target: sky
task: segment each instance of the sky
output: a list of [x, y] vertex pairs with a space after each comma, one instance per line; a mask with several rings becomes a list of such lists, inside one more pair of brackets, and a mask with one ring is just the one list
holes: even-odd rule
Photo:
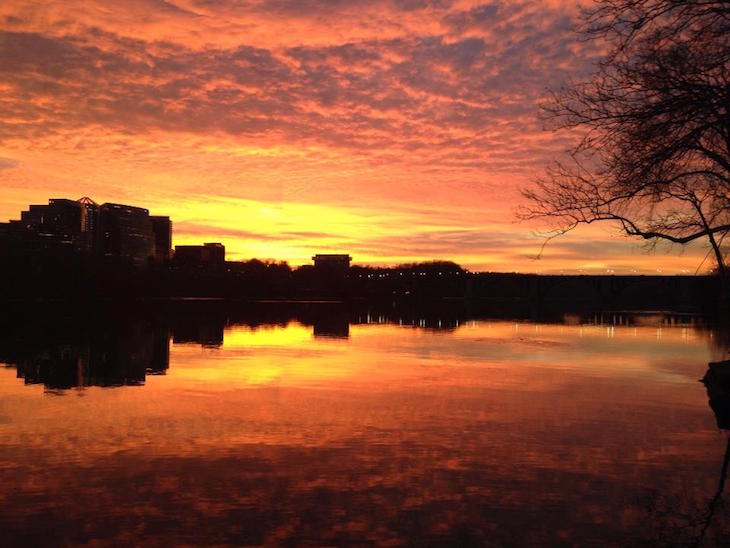
[[472, 270], [539, 272], [692, 273], [710, 266], [701, 247], [647, 249], [621, 236], [613, 225], [584, 227], [551, 242], [539, 257], [545, 225], [519, 222], [515, 214], [524, 189], [569, 148], [575, 136], [546, 130], [538, 107], [554, 89], [588, 76], [600, 56], [599, 46], [581, 40], [573, 31], [580, 6], [569, 1], [365, 0], [127, 0], [118, 3], [99, 0], [6, 0], [0, 4], [0, 222], [17, 218], [28, 203], [45, 203], [49, 197], [90, 197], [96, 201], [133, 204], [173, 219], [175, 245], [217, 241], [225, 243], [229, 260], [260, 258], [307, 264], [315, 253], [349, 252], [356, 264], [387, 265], [434, 259], [453, 260]]

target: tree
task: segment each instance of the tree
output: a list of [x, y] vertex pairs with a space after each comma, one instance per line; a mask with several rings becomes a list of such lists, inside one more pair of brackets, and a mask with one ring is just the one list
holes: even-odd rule
[[722, 243], [730, 230], [730, 1], [694, 0], [599, 0], [596, 6], [585, 14], [579, 31], [583, 37], [605, 48], [607, 54], [590, 79], [555, 92], [545, 109], [546, 117], [557, 129], [579, 132], [579, 141], [565, 161], [555, 163], [542, 178], [523, 191], [528, 203], [518, 213], [521, 218], [548, 220], [551, 230], [548, 240], [582, 225], [612, 220], [628, 236], [642, 239], [653, 245], [663, 240], [681, 245], [704, 238], [724, 280], [727, 265]]

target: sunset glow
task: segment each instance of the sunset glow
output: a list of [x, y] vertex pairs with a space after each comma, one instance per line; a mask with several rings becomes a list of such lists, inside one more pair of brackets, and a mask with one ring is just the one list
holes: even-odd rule
[[356, 264], [384, 265], [434, 259], [451, 259], [473, 270], [540, 272], [692, 273], [709, 269], [702, 246], [646, 252], [638, 243], [623, 239], [612, 226], [590, 226], [551, 243], [537, 261], [543, 238], [535, 232], [542, 227], [515, 222], [521, 190], [571, 145], [569, 136], [544, 130], [538, 107], [551, 90], [586, 76], [600, 55], [597, 46], [578, 40], [573, 29], [579, 5], [563, 1], [367, 0], [363, 2], [296, 0], [130, 0], [125, 2], [9, 0], [0, 4], [0, 221], [15, 219], [29, 203], [45, 203], [49, 197], [90, 197], [97, 201], [134, 204], [174, 220], [174, 245], [223, 241], [229, 259], [265, 258], [306, 264], [314, 253], [350, 253]]

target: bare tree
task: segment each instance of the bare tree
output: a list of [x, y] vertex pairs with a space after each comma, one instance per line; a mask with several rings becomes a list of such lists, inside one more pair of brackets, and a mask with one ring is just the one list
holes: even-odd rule
[[553, 94], [552, 100], [545, 108], [547, 119], [558, 129], [577, 131], [581, 139], [566, 161], [556, 163], [541, 180], [523, 191], [528, 204], [517, 213], [523, 219], [545, 219], [550, 225], [552, 237], [597, 221], [614, 221], [626, 235], [655, 243], [662, 241], [684, 244], [704, 238], [724, 279], [726, 264], [722, 242], [730, 230], [730, 1], [692, 0], [599, 0], [594, 8], [585, 14], [580, 31], [584, 38], [606, 48], [606, 55], [589, 81], [575, 83]]

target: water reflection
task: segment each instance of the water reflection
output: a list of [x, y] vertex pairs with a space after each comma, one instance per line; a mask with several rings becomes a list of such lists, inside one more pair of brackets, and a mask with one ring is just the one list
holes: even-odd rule
[[169, 366], [169, 327], [140, 321], [121, 322], [107, 322], [87, 326], [80, 333], [63, 324], [50, 328], [23, 330], [12, 330], [12, 338], [4, 337], [0, 338], [0, 361], [17, 366], [17, 378], [23, 378], [26, 384], [43, 384], [49, 391], [94, 386], [105, 387], [143, 385], [147, 374], [164, 375]]
[[214, 350], [223, 346], [225, 330], [240, 327], [252, 329], [268, 326], [286, 326], [292, 323], [308, 325], [314, 338], [345, 339], [349, 337], [351, 314], [341, 306], [274, 306], [254, 309], [227, 309], [218, 302], [199, 305], [176, 306], [173, 310], [166, 309], [149, 311], [145, 314], [133, 313], [128, 309], [102, 309], [89, 316], [75, 310], [70, 314], [52, 310], [39, 315], [15, 317], [12, 322], [0, 327], [0, 363], [16, 366], [18, 378], [23, 378], [27, 384], [42, 384], [50, 391], [93, 386], [107, 387], [144, 385], [146, 375], [165, 374], [169, 367], [170, 345], [194, 345]]
[[[458, 332], [484, 326], [497, 342], [503, 337], [522, 339], [533, 329], [536, 336], [559, 329], [561, 336], [568, 334], [582, 338], [586, 334], [604, 333], [607, 338], [615, 338], [617, 326], [620, 334], [637, 338], [637, 329], [642, 328], [641, 341], [651, 332], [660, 341], [665, 327], [673, 327], [672, 334], [687, 339], [690, 335], [706, 337], [718, 348], [728, 343], [724, 332], [692, 330], [701, 321], [691, 316], [674, 316], [669, 313], [629, 313], [566, 315], [562, 324], [535, 324], [519, 320], [512, 323], [471, 319], [463, 308], [443, 305], [426, 309], [388, 308], [351, 309], [339, 304], [283, 303], [231, 308], [223, 303], [202, 301], [141, 310], [109, 308], [90, 311], [45, 309], [38, 313], [6, 316], [4, 324], [0, 322], [0, 363], [16, 366], [18, 378], [24, 379], [26, 384], [42, 384], [50, 391], [93, 386], [107, 387], [144, 385], [147, 375], [164, 375], [170, 366], [170, 345], [222, 349], [226, 340], [229, 352], [272, 336], [281, 337], [283, 345], [301, 344], [307, 340], [349, 340], [353, 326], [397, 326], [454, 335], [456, 344], [464, 344]], [[506, 348], [496, 344], [489, 351], [500, 355]], [[601, 344], [589, 337], [591, 347], [598, 350]], [[321, 369], [322, 359], [318, 355], [314, 368]], [[470, 352], [471, 345], [465, 345], [461, 352]], [[622, 354], [624, 350], [613, 348], [614, 353]]]
[[194, 310], [190, 311], [183, 309], [171, 318], [163, 316], [162, 321], [169, 321], [172, 325], [173, 343], [178, 344], [197, 344], [211, 348], [216, 348], [223, 345], [226, 319], [222, 311], [218, 310], [209, 311], [202, 315]]
[[[17, 382], [13, 368], [0, 369], [0, 526], [9, 545], [108, 544], [281, 544], [552, 545], [689, 543], [724, 544], [730, 521], [721, 501], [724, 481], [718, 474], [728, 438], [717, 431], [728, 424], [725, 381], [698, 383], [710, 362], [725, 358], [725, 340], [717, 331], [689, 325], [559, 324], [480, 320], [462, 314], [429, 316], [421, 312], [304, 307], [229, 310], [208, 304], [116, 314], [92, 313], [87, 318], [50, 321], [48, 315], [7, 323], [0, 332], [0, 361], [15, 364], [27, 383], [42, 362], [67, 373], [46, 374], [41, 381], [50, 387], [113, 385], [145, 380], [144, 389], [84, 390], [84, 398], [50, 398], [41, 388]], [[165, 376], [150, 376], [148, 370], [165, 371]]]
[[340, 339], [348, 339], [350, 334], [350, 320], [347, 313], [342, 310], [335, 310], [332, 314], [320, 315], [313, 320], [313, 333], [314, 337], [320, 337]]

